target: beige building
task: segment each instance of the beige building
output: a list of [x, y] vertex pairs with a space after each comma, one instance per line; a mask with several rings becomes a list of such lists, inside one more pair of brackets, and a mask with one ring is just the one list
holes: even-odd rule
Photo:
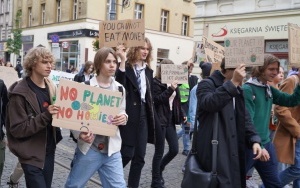
[[228, 0], [224, 1], [214, 0], [194, 0], [196, 7], [196, 13], [194, 21], [195, 27], [194, 33], [195, 41], [201, 41], [203, 35], [221, 44], [223, 43], [226, 37], [240, 37], [263, 36], [265, 41], [265, 53], [271, 53], [279, 58], [282, 66], [287, 70], [288, 66], [288, 23], [298, 24], [300, 27], [300, 16], [299, 12], [300, 8], [300, 0], [286, 0], [282, 1], [272, 0]]
[[0, 61], [4, 61], [5, 62], [10, 61], [10, 55], [7, 51], [6, 46], [6, 42], [8, 38], [10, 38], [11, 31], [12, 27], [12, 0], [0, 0]]
[[153, 53], [153, 68], [158, 61], [164, 58], [169, 58], [178, 64], [185, 60], [191, 58], [194, 45], [193, 36], [193, 21], [190, 19], [194, 17], [195, 10], [195, 6], [191, 0], [15, 0], [14, 5], [14, 13], [18, 10], [22, 10], [22, 24], [21, 24], [23, 40], [23, 56], [31, 48], [40, 45], [40, 44], [52, 50], [57, 59], [56, 68], [59, 70], [66, 70], [68, 66], [73, 65], [79, 69], [84, 62], [88, 60], [93, 60], [95, 52], [92, 43], [99, 34], [99, 23], [104, 20], [108, 20], [141, 19], [145, 19], [145, 34], [152, 42], [154, 48]]

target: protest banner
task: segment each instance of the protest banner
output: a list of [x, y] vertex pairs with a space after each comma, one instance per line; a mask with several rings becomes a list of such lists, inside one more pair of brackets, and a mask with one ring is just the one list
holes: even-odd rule
[[49, 76], [49, 77], [54, 83], [55, 84], [58, 86], [60, 79], [65, 79], [73, 81], [75, 76], [75, 74], [65, 72], [61, 71], [51, 70], [51, 72]]
[[108, 90], [97, 87], [92, 87], [92, 86], [63, 79], [60, 79], [59, 85], [56, 96], [55, 104], [59, 106], [59, 113], [53, 116], [52, 125], [58, 127], [87, 132], [89, 130], [95, 134], [107, 136], [113, 136], [116, 134], [117, 126], [111, 124], [112, 120], [119, 112], [119, 108], [121, 104], [122, 96], [122, 92]]
[[102, 21], [100, 22], [99, 33], [99, 48], [104, 47], [102, 46], [111, 47], [115, 47], [121, 44], [126, 45], [124, 46], [129, 47], [144, 46], [145, 31], [145, 27], [144, 20], [142, 19], [136, 19], [128, 20], [130, 19], [126, 20], [116, 20]]
[[216, 63], [220, 63], [224, 57], [224, 47], [210, 39], [207, 38], [203, 36], [202, 38], [203, 42], [203, 47], [205, 52], [206, 58], [208, 62]]
[[289, 61], [292, 67], [293, 66], [299, 67], [300, 65], [300, 28], [298, 25], [290, 23], [288, 23], [288, 41], [289, 57]]
[[10, 67], [0, 66], [1, 67], [0, 70], [0, 80], [1, 78], [4, 82], [7, 88], [9, 88], [12, 84], [18, 80], [19, 80], [17, 72], [13, 67]]
[[193, 58], [194, 62], [198, 64], [202, 61], [206, 61], [206, 57], [205, 52], [204, 50], [202, 41], [197, 41], [199, 42], [195, 42], [195, 46], [194, 47], [195, 51], [194, 54], [195, 52], [194, 56], [196, 57]]
[[225, 46], [225, 68], [235, 68], [242, 63], [246, 65], [246, 67], [261, 66], [263, 65], [264, 61], [264, 37], [233, 37], [231, 38], [225, 38], [224, 44]]
[[178, 81], [178, 84], [188, 83], [188, 67], [185, 65], [166, 64], [165, 64], [161, 64], [161, 82], [164, 83], [171, 83], [176, 80]]

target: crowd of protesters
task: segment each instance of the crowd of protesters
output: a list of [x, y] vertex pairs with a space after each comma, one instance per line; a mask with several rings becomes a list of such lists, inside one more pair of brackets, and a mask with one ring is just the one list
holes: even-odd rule
[[[163, 59], [157, 67], [155, 77], [151, 66], [152, 56], [152, 45], [149, 39], [145, 38], [144, 46], [125, 48], [122, 44], [115, 49], [103, 47], [96, 52], [93, 62], [87, 61], [82, 71], [75, 75], [74, 81], [108, 90], [122, 92], [122, 97], [119, 112], [112, 120], [112, 125], [117, 126], [116, 136], [107, 136], [96, 134], [91, 131], [71, 131], [72, 138], [77, 143], [69, 174], [64, 187], [84, 187], [94, 173], [98, 172], [103, 187], [128, 187], [135, 188], [139, 187], [141, 174], [145, 161], [147, 143], [154, 144], [155, 150], [152, 162], [152, 175], [151, 188], [165, 188], [163, 174], [164, 170], [179, 152], [178, 138], [183, 137], [183, 155], [190, 155], [190, 139], [197, 139], [197, 156], [200, 166], [206, 171], [212, 171], [211, 142], [213, 129], [212, 125], [216, 117], [218, 118], [218, 142], [217, 171], [218, 188], [232, 188], [249, 187], [247, 182], [252, 175], [252, 169], [256, 169], [262, 180], [262, 186], [267, 188], [283, 187], [292, 182], [294, 187], [300, 187], [300, 123], [300, 88], [299, 84], [300, 74], [297, 68], [293, 68], [286, 79], [283, 78], [283, 71], [278, 58], [270, 54], [265, 54], [263, 66], [252, 67], [251, 78], [245, 82], [246, 72], [245, 63], [235, 68], [227, 68], [224, 57], [218, 70], [211, 71], [212, 66], [211, 62], [201, 62], [199, 66], [202, 70], [200, 78], [191, 74], [195, 64], [190, 61], [182, 62], [188, 69], [188, 84], [178, 84], [178, 79], [169, 84], [162, 83], [161, 64], [175, 64], [171, 59]], [[54, 58], [50, 51], [43, 47], [35, 47], [28, 51], [22, 67], [19, 62], [16, 68], [20, 78], [24, 68], [27, 75], [7, 89], [4, 82], [0, 80], [1, 139], [0, 152], [0, 176], [3, 170], [5, 151], [4, 132], [7, 136], [8, 147], [18, 158], [15, 171], [18, 170], [18, 176], [13, 171], [8, 182], [11, 187], [17, 186], [20, 177], [24, 174], [27, 187], [51, 187], [54, 169], [54, 159], [56, 146], [62, 138], [60, 129], [52, 126], [52, 115], [57, 114], [60, 107], [55, 104], [56, 87], [48, 77], [54, 65]], [[131, 162], [127, 184], [125, 180], [123, 168]], [[198, 133], [196, 138], [190, 138], [195, 124], [198, 126]], [[164, 153], [166, 141], [170, 149]], [[181, 125], [182, 129], [176, 132], [176, 125]], [[73, 67], [69, 67], [68, 72], [72, 72]], [[6, 131], [1, 128], [5, 125]]]

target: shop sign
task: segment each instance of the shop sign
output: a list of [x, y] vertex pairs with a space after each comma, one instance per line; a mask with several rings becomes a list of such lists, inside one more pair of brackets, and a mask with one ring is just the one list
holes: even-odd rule
[[57, 36], [60, 38], [58, 39], [69, 38], [86, 37], [93, 37], [91, 38], [98, 37], [99, 35], [99, 31], [95, 30], [85, 29], [80, 29], [76, 30], [72, 30], [59, 32], [48, 33], [47, 35], [47, 39], [51, 41], [53, 36]]
[[273, 53], [280, 52], [280, 53], [284, 53], [288, 52], [288, 41], [267, 41], [265, 45], [265, 51], [271, 53], [269, 52]]
[[28, 42], [33, 42], [34, 40], [34, 35], [29, 35], [25, 36], [21, 36], [21, 40], [23, 43]]

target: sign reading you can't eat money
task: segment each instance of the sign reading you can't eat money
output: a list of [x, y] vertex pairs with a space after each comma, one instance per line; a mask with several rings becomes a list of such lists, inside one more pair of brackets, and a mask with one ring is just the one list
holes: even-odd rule
[[129, 47], [144, 46], [145, 31], [145, 27], [144, 20], [142, 19], [131, 19], [133, 20], [127, 19], [129, 20], [118, 20], [104, 21], [100, 22], [99, 35], [99, 46], [100, 48], [104, 46], [109, 47], [115, 47], [121, 44], [126, 45], [124, 46]]

